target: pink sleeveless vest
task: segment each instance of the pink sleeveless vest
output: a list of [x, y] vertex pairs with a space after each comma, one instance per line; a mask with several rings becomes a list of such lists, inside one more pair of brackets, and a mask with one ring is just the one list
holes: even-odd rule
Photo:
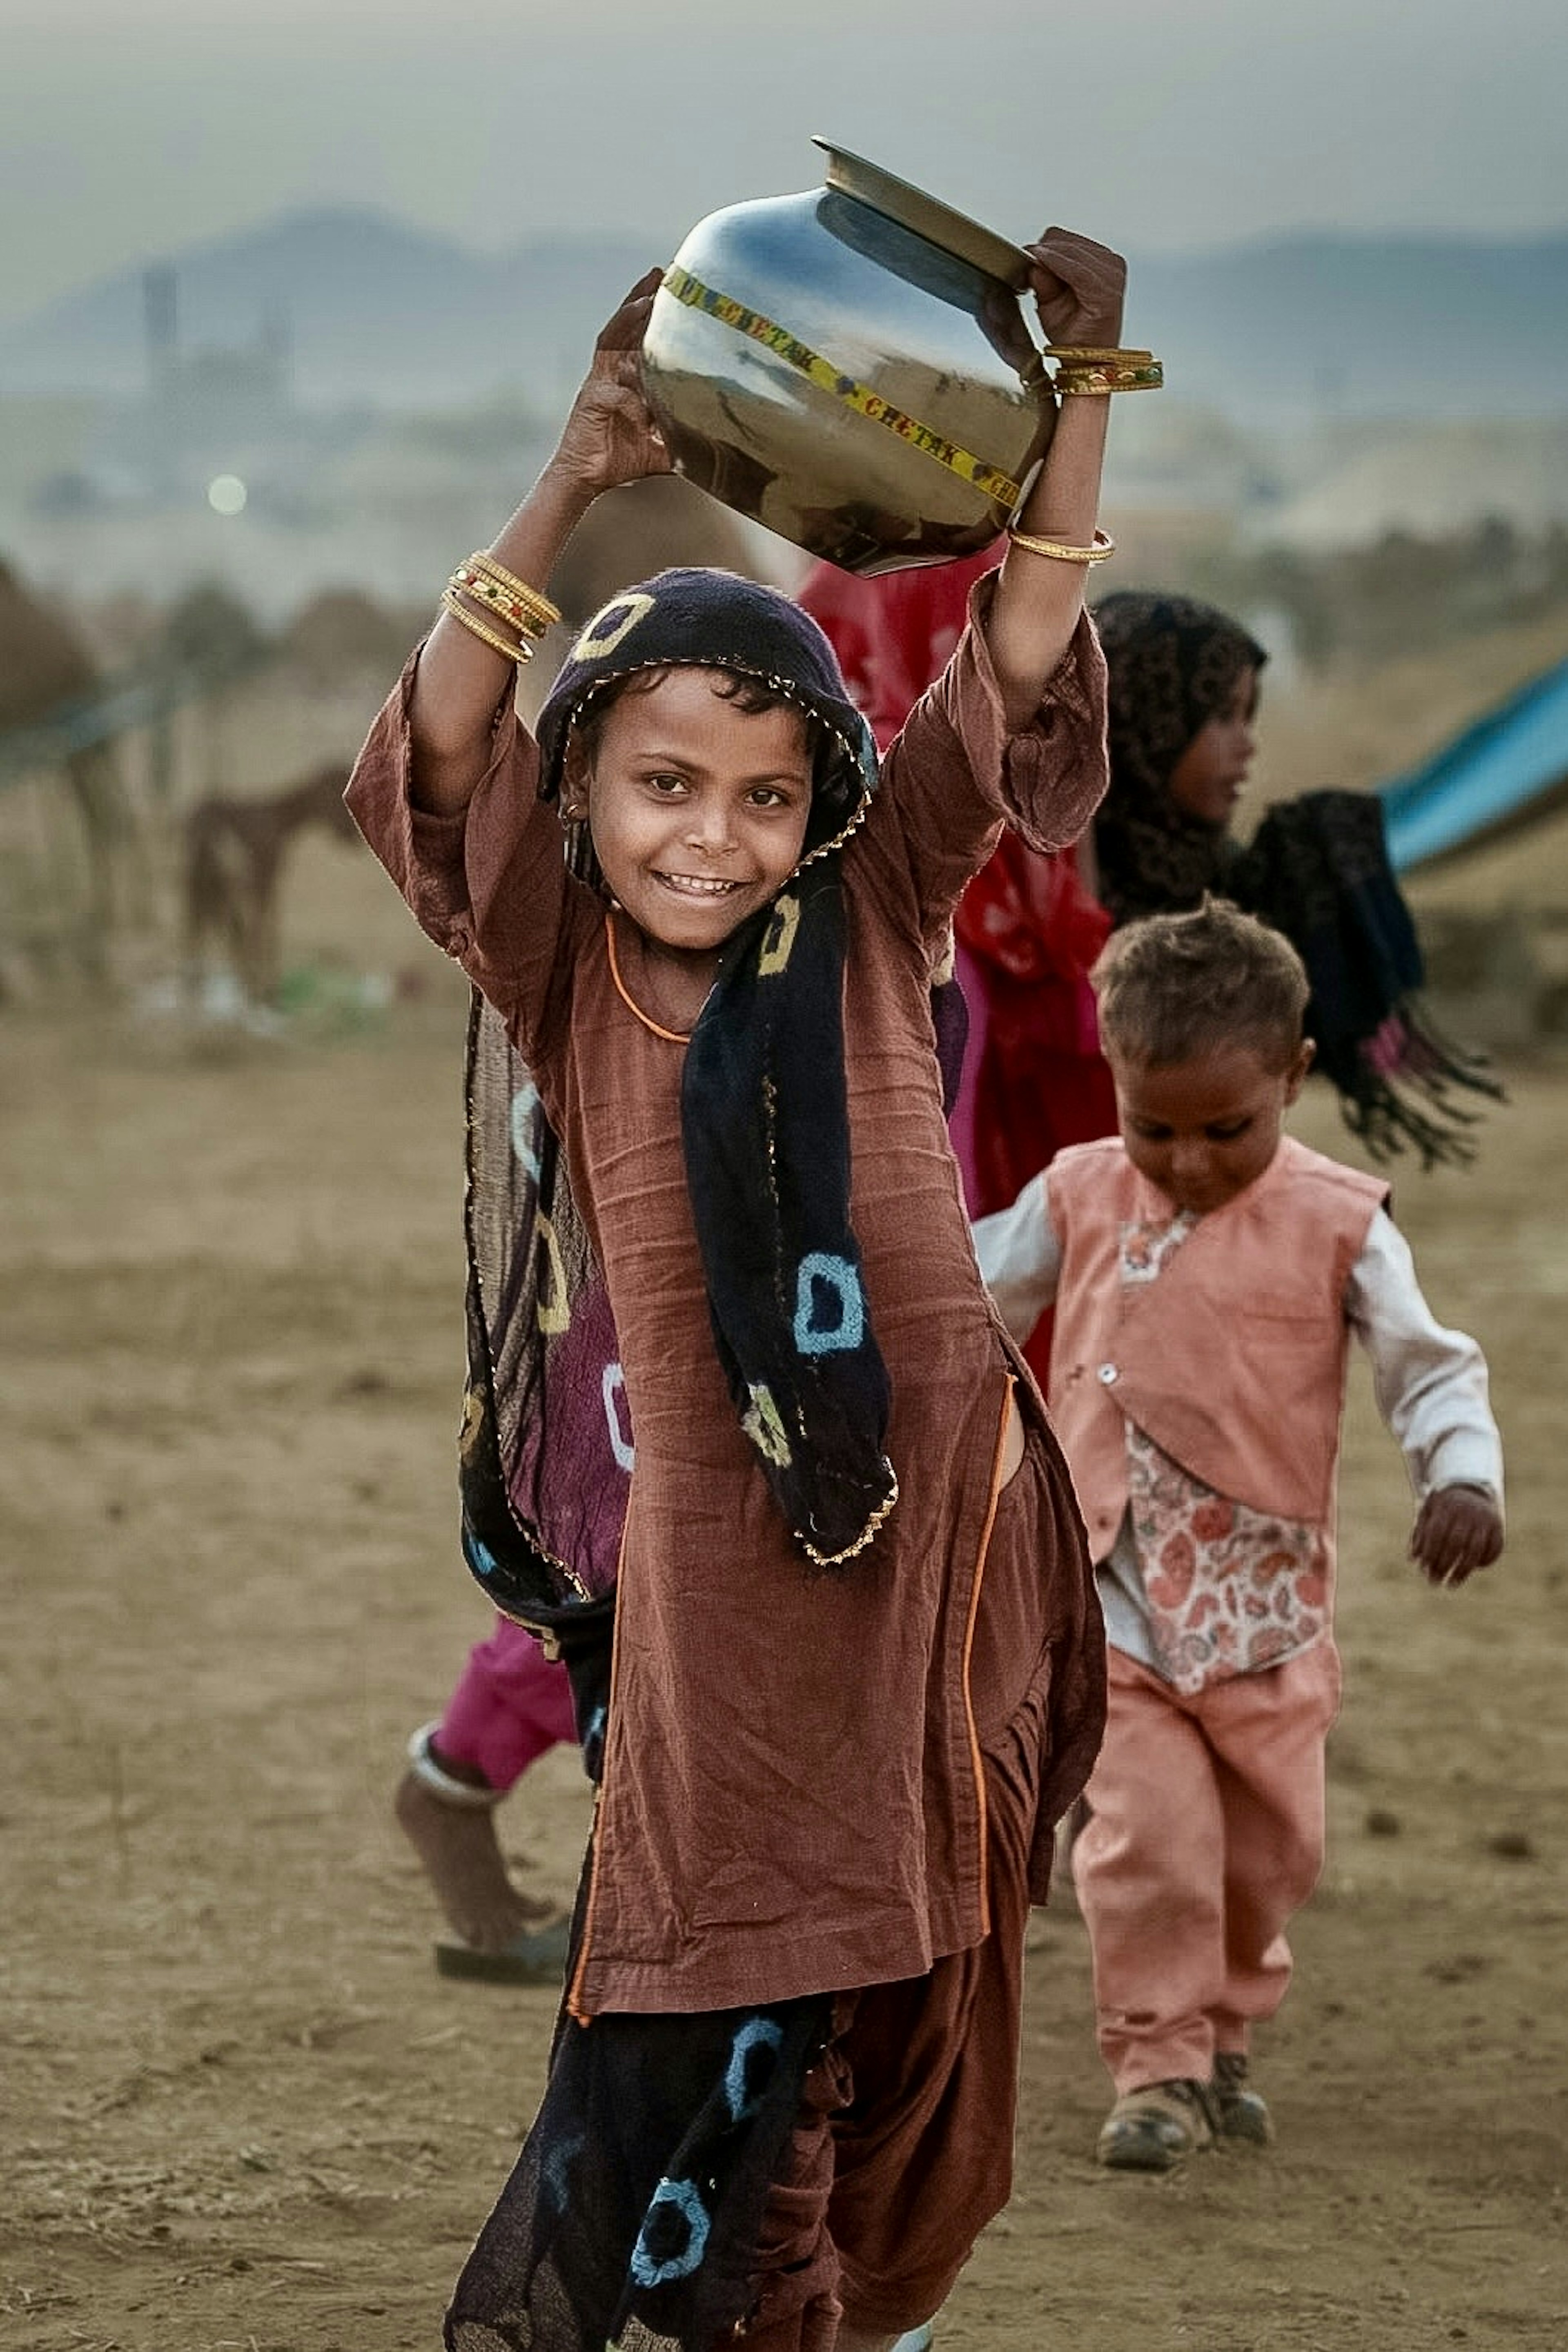
[[1331, 1528], [1349, 1337], [1343, 1305], [1347, 1280], [1389, 1188], [1286, 1137], [1267, 1171], [1233, 1201], [1200, 1220], [1153, 1281], [1127, 1285], [1120, 1273], [1121, 1235], [1127, 1223], [1168, 1222], [1173, 1204], [1133, 1168], [1119, 1138], [1071, 1148], [1053, 1160], [1047, 1178], [1052, 1224], [1063, 1247], [1049, 1379], [1049, 1411], [1076, 1482], [1096, 1559], [1109, 1553], [1128, 1503], [1126, 1423], [1131, 1422], [1187, 1472], [1222, 1495], [1267, 1513]]

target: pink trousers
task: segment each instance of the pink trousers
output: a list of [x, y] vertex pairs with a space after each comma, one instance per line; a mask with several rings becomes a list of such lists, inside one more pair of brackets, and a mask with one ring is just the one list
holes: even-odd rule
[[564, 1665], [546, 1658], [537, 1639], [509, 1619], [498, 1616], [492, 1634], [475, 1646], [450, 1697], [435, 1738], [442, 1757], [477, 1768], [492, 1788], [505, 1792], [548, 1748], [577, 1738], [568, 1676]]
[[1121, 1652], [1110, 1649], [1110, 1720], [1087, 1794], [1091, 1816], [1073, 1848], [1074, 1876], [1091, 1941], [1099, 2045], [1120, 2094], [1160, 2080], [1210, 2078], [1215, 2052], [1245, 2052], [1251, 2023], [1273, 2016], [1288, 1988], [1291, 1961], [1283, 1929], [1318, 1882], [1324, 1845], [1324, 1746], [1341, 1698], [1340, 1659], [1328, 1638], [1285, 1664], [1184, 1696]]

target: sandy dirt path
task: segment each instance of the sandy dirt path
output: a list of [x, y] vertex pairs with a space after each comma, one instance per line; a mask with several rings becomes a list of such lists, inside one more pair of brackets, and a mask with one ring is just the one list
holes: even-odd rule
[[[0, 1024], [0, 1526], [9, 1768], [0, 1787], [4, 2003], [0, 2011], [0, 2347], [37, 2352], [434, 2352], [446, 2289], [512, 2157], [539, 2085], [552, 1997], [445, 1984], [429, 1965], [435, 1914], [387, 1811], [405, 1734], [437, 1706], [484, 1614], [455, 1559], [452, 1451], [459, 1374], [458, 998], [441, 987], [371, 1035], [301, 1045], [194, 1050], [154, 1031], [16, 1017]], [[1333, 1750], [1331, 1863], [1297, 1937], [1300, 1979], [1259, 2061], [1281, 2133], [1273, 2154], [1209, 2158], [1166, 2182], [1102, 2176], [1089, 2157], [1107, 2094], [1089, 2037], [1086, 1941], [1069, 1906], [1037, 1915], [1032, 1940], [1017, 2193], [942, 2316], [944, 2352], [1402, 2352], [1568, 2345], [1563, 1657], [1568, 1279], [1568, 1075], [1522, 1075], [1473, 1175], [1401, 1176], [1398, 1203], [1436, 1306], [1488, 1344], [1511, 1465], [1510, 1557], [1490, 1591], [1431, 1596], [1405, 1564], [1404, 1475], [1357, 1376], [1345, 1470], [1342, 1630], [1349, 1695]], [[568, 1892], [587, 1814], [574, 1759], [557, 1750], [504, 1816], [508, 1839], [537, 1886]], [[1331, 1106], [1312, 1101], [1301, 1131], [1341, 1149]]]

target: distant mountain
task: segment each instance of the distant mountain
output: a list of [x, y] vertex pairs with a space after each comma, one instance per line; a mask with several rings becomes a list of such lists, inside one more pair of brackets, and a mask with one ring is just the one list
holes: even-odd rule
[[[1295, 236], [1190, 257], [1151, 257], [1134, 265], [1128, 331], [1162, 352], [1173, 393], [1256, 424], [1384, 415], [1552, 416], [1568, 409], [1568, 235], [1531, 242], [1486, 243], [1458, 238]], [[595, 329], [648, 261], [664, 257], [634, 237], [549, 236], [494, 257], [371, 211], [305, 212], [168, 257], [177, 271], [180, 340], [184, 348], [253, 346], [269, 318], [291, 335], [300, 396], [307, 401], [470, 406], [504, 386], [521, 387], [553, 406], [576, 377]], [[128, 270], [0, 331], [0, 391], [132, 394], [147, 384], [141, 272]]]
[[1452, 236], [1353, 238], [1304, 235], [1211, 254], [1145, 260], [1131, 275], [1129, 338], [1159, 350], [1167, 361], [1167, 383], [1185, 395], [1258, 421], [1330, 416], [1555, 416], [1568, 413], [1568, 234], [1530, 242], [1486, 243]]
[[[576, 375], [594, 333], [629, 284], [658, 257], [630, 238], [552, 236], [500, 256], [488, 255], [375, 212], [342, 209], [290, 215], [259, 228], [163, 256], [177, 273], [178, 341], [184, 350], [253, 347], [270, 319], [292, 341], [299, 395], [309, 402], [474, 405], [502, 387], [521, 385], [552, 399]], [[142, 270], [112, 276], [0, 332], [0, 390], [131, 395], [148, 383]]]

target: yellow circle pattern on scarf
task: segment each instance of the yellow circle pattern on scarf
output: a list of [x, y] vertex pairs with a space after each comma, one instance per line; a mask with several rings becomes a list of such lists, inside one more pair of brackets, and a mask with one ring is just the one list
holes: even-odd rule
[[586, 625], [573, 647], [571, 659], [583, 660], [605, 656], [616, 650], [655, 606], [656, 599], [645, 592], [627, 592], [612, 598]]

